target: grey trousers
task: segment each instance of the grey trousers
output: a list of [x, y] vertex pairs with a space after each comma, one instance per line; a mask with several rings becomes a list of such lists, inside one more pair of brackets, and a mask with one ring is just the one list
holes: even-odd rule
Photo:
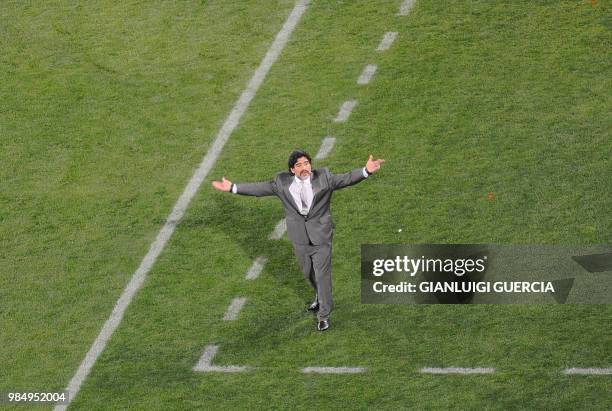
[[331, 272], [332, 264], [331, 260], [332, 254], [332, 248], [331, 243], [320, 245], [305, 245], [293, 244], [295, 255], [297, 256], [300, 267], [305, 277], [313, 287], [318, 295], [319, 309], [317, 316], [319, 321], [328, 319], [333, 306], [332, 295], [332, 285]]

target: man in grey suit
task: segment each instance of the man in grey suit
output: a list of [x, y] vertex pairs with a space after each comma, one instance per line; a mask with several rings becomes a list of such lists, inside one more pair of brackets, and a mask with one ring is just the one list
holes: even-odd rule
[[223, 177], [222, 182], [216, 181], [212, 183], [214, 188], [236, 194], [255, 196], [277, 196], [283, 204], [285, 212], [288, 238], [292, 243], [302, 271], [315, 290], [315, 299], [307, 310], [317, 312], [318, 322], [317, 327], [319, 331], [327, 330], [330, 325], [329, 316], [333, 305], [332, 298], [331, 262], [332, 250], [333, 224], [330, 211], [330, 204], [333, 191], [359, 183], [379, 169], [384, 159], [374, 160], [371, 154], [365, 166], [344, 174], [333, 174], [327, 168], [311, 169], [311, 156], [303, 151], [294, 151], [290, 156], [288, 162], [289, 172], [279, 172], [271, 182], [234, 184]]

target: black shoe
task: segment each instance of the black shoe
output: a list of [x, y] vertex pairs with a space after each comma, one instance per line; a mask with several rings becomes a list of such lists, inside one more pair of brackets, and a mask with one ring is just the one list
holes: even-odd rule
[[329, 320], [322, 320], [318, 322], [318, 326], [317, 327], [319, 331], [323, 331], [327, 330], [330, 326], [330, 324]]
[[318, 301], [314, 301], [314, 302], [310, 304], [307, 308], [307, 311], [313, 312], [317, 312], [319, 309], [319, 303]]
[[313, 312], [317, 312], [318, 311], [320, 306], [319, 303], [318, 299], [318, 295], [315, 295], [315, 298], [313, 302], [307, 307], [307, 311]]

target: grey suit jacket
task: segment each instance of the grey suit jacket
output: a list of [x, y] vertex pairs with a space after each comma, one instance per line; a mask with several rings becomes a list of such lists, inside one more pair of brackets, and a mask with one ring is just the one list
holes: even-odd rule
[[312, 170], [311, 181], [313, 192], [313, 201], [309, 213], [305, 216], [301, 215], [289, 190], [290, 185], [294, 180], [294, 175], [288, 172], [281, 172], [270, 182], [236, 184], [237, 194], [256, 196], [268, 196], [277, 195], [283, 204], [286, 218], [288, 239], [292, 242], [299, 245], [313, 244], [318, 245], [331, 243], [334, 225], [331, 217], [330, 208], [331, 197], [334, 190], [353, 185], [365, 179], [361, 168], [342, 174], [333, 174], [326, 168]]

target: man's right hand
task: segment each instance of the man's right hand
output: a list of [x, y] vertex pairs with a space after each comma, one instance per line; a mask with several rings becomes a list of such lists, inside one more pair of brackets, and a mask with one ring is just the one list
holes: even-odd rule
[[222, 177], [222, 181], [221, 182], [217, 181], [213, 181], [212, 184], [215, 189], [228, 192], [230, 191], [232, 186], [232, 182], [228, 180], [225, 179], [225, 177]]

